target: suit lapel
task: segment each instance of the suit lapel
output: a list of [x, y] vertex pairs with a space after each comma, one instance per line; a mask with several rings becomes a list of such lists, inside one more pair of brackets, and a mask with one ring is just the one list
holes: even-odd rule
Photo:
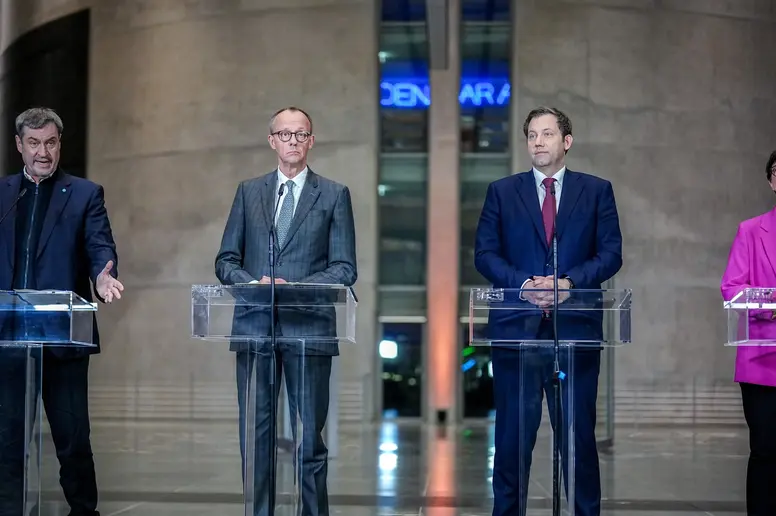
[[276, 190], [277, 192], [277, 171], [275, 171], [266, 176], [260, 195], [260, 201], [254, 209], [262, 211], [266, 229], [271, 228], [273, 221], [273, 216], [277, 199]]
[[537, 232], [546, 247], [546, 237], [539, 203], [539, 199], [536, 186], [532, 172], [528, 172], [519, 174], [519, 179], [517, 187], [518, 193], [528, 212]]
[[760, 225], [762, 230], [759, 235], [760, 240], [774, 274], [776, 276], [776, 210], [772, 210], [762, 220]]
[[[10, 209], [19, 193], [22, 174], [15, 174], [4, 179], [6, 183], [5, 187], [0, 198], [0, 216], [3, 216]], [[16, 209], [14, 207], [13, 213], [9, 213], [3, 222], [1, 230], [2, 238], [6, 242], [7, 256], [10, 264], [13, 268], [14, 262], [15, 245]]]
[[301, 225], [320, 195], [317, 176], [312, 170], [308, 168], [308, 174], [297, 205], [291, 224], [280, 252], [286, 248]]
[[571, 214], [578, 201], [584, 186], [583, 182], [581, 181], [582, 175], [578, 174], [567, 169], [565, 173], [564, 182], [562, 187], [560, 204], [556, 220], [556, 227], [559, 240], [570, 219]]
[[63, 172], [60, 177], [55, 182], [51, 196], [50, 202], [44, 219], [37, 251], [37, 256], [40, 256], [45, 247], [62, 212], [71, 196], [71, 177]]

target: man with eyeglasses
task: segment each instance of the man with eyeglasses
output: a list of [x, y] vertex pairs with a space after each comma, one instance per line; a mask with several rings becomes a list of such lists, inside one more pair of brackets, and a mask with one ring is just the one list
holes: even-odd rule
[[[268, 174], [240, 183], [226, 224], [220, 249], [215, 264], [215, 272], [222, 284], [270, 283], [269, 258], [269, 234], [274, 225], [276, 238], [275, 265], [276, 284], [294, 282], [353, 286], [357, 277], [354, 222], [350, 193], [347, 187], [317, 174], [307, 166], [307, 156], [314, 143], [311, 118], [304, 110], [289, 106], [271, 116], [268, 141], [278, 158], [277, 168]], [[322, 433], [328, 414], [330, 376], [333, 356], [340, 354], [334, 339], [311, 346], [306, 343], [302, 361], [287, 342], [279, 340], [274, 366], [264, 343], [232, 342], [231, 349], [237, 352], [236, 371], [240, 417], [240, 438], [244, 480], [246, 472], [246, 411], [251, 415], [253, 408], [247, 406], [248, 386], [255, 383], [255, 416], [255, 449], [252, 494], [255, 515], [268, 515], [268, 478], [271, 465], [269, 444], [271, 396], [278, 397], [278, 382], [273, 394], [267, 382], [272, 366], [276, 367], [277, 379], [284, 372], [293, 426], [299, 417], [303, 429], [300, 450], [302, 514], [306, 516], [328, 516], [327, 473], [328, 451], [323, 440]], [[287, 308], [279, 308], [276, 318], [276, 335], [290, 336], [319, 334], [322, 329], [336, 336], [336, 314], [300, 309], [303, 313]], [[236, 306], [232, 333], [238, 335], [269, 335], [269, 314]]]

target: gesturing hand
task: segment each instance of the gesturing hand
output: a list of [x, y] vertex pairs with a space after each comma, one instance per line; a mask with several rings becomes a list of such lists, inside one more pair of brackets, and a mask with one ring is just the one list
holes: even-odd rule
[[121, 293], [124, 289], [123, 284], [109, 274], [113, 267], [113, 261], [111, 260], [106, 264], [104, 268], [97, 277], [95, 288], [99, 296], [103, 299], [105, 303], [111, 303], [115, 297], [115, 299], [121, 299]]

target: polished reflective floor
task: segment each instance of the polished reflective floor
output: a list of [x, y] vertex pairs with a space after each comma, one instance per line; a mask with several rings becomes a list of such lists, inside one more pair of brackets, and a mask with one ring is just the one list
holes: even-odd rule
[[[443, 430], [414, 423], [399, 423], [341, 426], [338, 455], [329, 465], [329, 489], [332, 514], [345, 516], [382, 515], [476, 516], [491, 514], [492, 427], [481, 423]], [[240, 461], [236, 424], [203, 422], [147, 423], [93, 421], [92, 438], [101, 493], [100, 509], [103, 516], [241, 515]], [[745, 515], [744, 484], [748, 446], [745, 428], [642, 428], [617, 426], [614, 447], [600, 451], [605, 516]], [[59, 492], [56, 461], [51, 444], [46, 444], [44, 461], [44, 515], [67, 516], [67, 509]], [[550, 515], [550, 477], [538, 470], [532, 479], [529, 515]], [[548, 434], [545, 429], [534, 454], [534, 463], [550, 458]], [[289, 457], [280, 457], [287, 465]], [[281, 481], [288, 476], [280, 472]]]

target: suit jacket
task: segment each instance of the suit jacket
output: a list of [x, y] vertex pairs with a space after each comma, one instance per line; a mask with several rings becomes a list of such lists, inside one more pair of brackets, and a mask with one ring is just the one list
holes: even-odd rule
[[[740, 224], [729, 254], [728, 263], [721, 281], [721, 293], [726, 302], [746, 288], [776, 288], [776, 208], [764, 214], [745, 221]], [[737, 350], [735, 370], [735, 381], [771, 386], [776, 386], [776, 347], [741, 346]], [[749, 311], [749, 339], [776, 339], [776, 321], [772, 320], [772, 312], [768, 310], [756, 311]]]
[[[290, 282], [353, 285], [357, 278], [355, 230], [350, 192], [347, 187], [318, 175], [309, 168], [284, 245], [276, 251], [275, 276]], [[215, 261], [215, 273], [221, 283], [227, 285], [251, 282], [269, 274], [269, 234], [277, 201], [277, 170], [261, 177], [241, 182], [238, 187], [222, 238], [221, 247]], [[306, 354], [338, 355], [337, 318], [329, 292], [306, 289], [301, 292], [279, 284], [276, 291], [278, 310], [276, 329], [285, 337], [320, 337], [305, 341]], [[269, 288], [248, 287], [237, 291], [239, 306], [235, 307], [232, 335], [268, 336], [270, 332]], [[231, 349], [236, 352], [251, 349], [244, 339], [233, 339]], [[251, 309], [247, 304], [262, 305]]]
[[[109, 219], [104, 203], [104, 191], [102, 186], [88, 180], [68, 175], [60, 170], [42, 226], [35, 264], [38, 290], [71, 290], [91, 303], [94, 282], [107, 263], [111, 259], [114, 263], [111, 274], [118, 278], [118, 259]], [[0, 290], [10, 290], [13, 284], [16, 238], [16, 209], [15, 206], [0, 226]], [[23, 172], [0, 179], [0, 217], [10, 209], [19, 193]], [[70, 358], [99, 353], [99, 334], [95, 317], [93, 321], [93, 337], [94, 347], [51, 347], [52, 354], [60, 358]], [[95, 289], [94, 295], [99, 299]]]
[[[475, 267], [496, 288], [518, 289], [533, 275], [549, 276], [553, 274], [553, 252], [547, 244], [534, 174], [530, 171], [503, 178], [489, 185], [476, 233], [475, 252]], [[622, 265], [622, 238], [612, 184], [604, 179], [566, 169], [555, 229], [558, 237], [558, 271], [560, 277], [568, 276], [576, 289], [600, 289], [602, 283], [615, 275]], [[514, 296], [501, 305], [513, 310], [490, 310], [488, 332], [492, 340], [528, 340], [537, 338], [542, 315], [539, 309], [529, 309], [528, 303]], [[559, 339], [602, 340], [602, 311], [585, 310], [572, 311], [559, 311], [558, 333]], [[567, 302], [600, 307], [601, 298], [598, 294], [583, 293], [572, 297]]]

